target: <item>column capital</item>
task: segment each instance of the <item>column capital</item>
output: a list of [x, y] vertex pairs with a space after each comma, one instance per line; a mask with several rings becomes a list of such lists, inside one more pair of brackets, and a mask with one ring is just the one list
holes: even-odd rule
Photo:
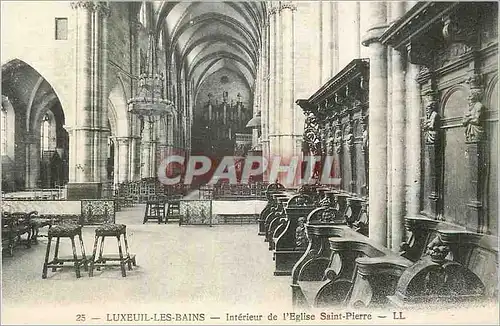
[[133, 31], [136, 32], [140, 31], [143, 27], [143, 25], [140, 21], [135, 18], [133, 18], [129, 21]]
[[109, 17], [111, 15], [111, 11], [108, 2], [97, 2], [85, 0], [81, 0], [77, 1], [71, 2], [71, 7], [74, 9], [85, 9], [91, 12], [96, 12], [100, 14], [105, 17]]
[[271, 16], [276, 14], [278, 11], [278, 7], [271, 7], [268, 12], [268, 16], [271, 17]]
[[130, 140], [130, 137], [113, 137], [113, 138], [117, 143], [119, 145], [127, 145]]
[[291, 1], [286, 1], [288, 2], [284, 2], [280, 3], [279, 10], [280, 12], [286, 9], [290, 9], [291, 11], [295, 11], [297, 10], [297, 6]]

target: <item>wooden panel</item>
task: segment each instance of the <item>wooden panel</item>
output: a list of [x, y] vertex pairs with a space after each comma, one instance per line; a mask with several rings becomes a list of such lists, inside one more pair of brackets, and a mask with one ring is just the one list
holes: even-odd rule
[[486, 288], [487, 295], [491, 297], [496, 296], [497, 288], [497, 283], [498, 279], [497, 274], [498, 273], [497, 269], [498, 261], [496, 253], [479, 247], [475, 247], [473, 251], [470, 258], [469, 263], [467, 267], [474, 273], [479, 277], [484, 284]]
[[351, 171], [352, 167], [351, 166], [351, 158], [347, 146], [343, 145], [343, 152], [342, 173], [342, 188], [345, 190], [349, 191], [351, 190], [350, 185], [351, 179], [352, 181], [351, 175], [352, 177]]
[[180, 211], [181, 219], [179, 224], [190, 225], [212, 225], [212, 200], [180, 200]]
[[443, 111], [443, 118], [447, 119], [455, 117], [462, 117], [467, 109], [468, 105], [466, 89], [461, 86], [452, 91], [452, 92], [446, 100], [444, 104]]
[[444, 156], [443, 201], [443, 213], [446, 220], [454, 222], [465, 227], [467, 221], [466, 214], [468, 209], [466, 205], [469, 197], [468, 188], [469, 180], [467, 180], [467, 161], [465, 155], [466, 146], [464, 138], [464, 132], [463, 128], [455, 128], [446, 130]]
[[363, 187], [366, 183], [365, 168], [364, 155], [361, 148], [363, 144], [359, 143], [355, 145], [356, 165], [356, 192], [359, 194], [363, 195], [364, 193]]
[[485, 187], [487, 191], [486, 199], [487, 201], [486, 205], [488, 210], [486, 210], [488, 225], [488, 230], [494, 235], [498, 235], [498, 218], [499, 214], [498, 207], [498, 138], [498, 122], [493, 122], [488, 124], [487, 132], [488, 134], [488, 144], [487, 163], [488, 161], [486, 174], [487, 186]]

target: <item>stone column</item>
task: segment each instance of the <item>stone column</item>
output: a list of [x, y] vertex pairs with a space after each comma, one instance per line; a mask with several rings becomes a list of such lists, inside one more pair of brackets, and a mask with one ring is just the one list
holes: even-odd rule
[[138, 152], [141, 146], [140, 141], [140, 137], [134, 136], [135, 137], [131, 137], [129, 147], [129, 181], [133, 181], [138, 180], [140, 176], [137, 172], [138, 170], [139, 172], [140, 161], [140, 157], [138, 154]]
[[[166, 118], [166, 145], [165, 156], [169, 156], [174, 154], [174, 122], [175, 116], [170, 114], [168, 114]], [[167, 173], [171, 174], [172, 172], [172, 167], [170, 164], [167, 171]]]
[[141, 179], [146, 178], [150, 176], [151, 166], [151, 143], [152, 123], [146, 119], [145, 119], [144, 123], [144, 127], [142, 132], [141, 149]]
[[[406, 173], [405, 166], [406, 162], [405, 155], [406, 112], [405, 100], [406, 96], [405, 78], [406, 72], [406, 61], [404, 54], [394, 49], [392, 53], [392, 138], [392, 189], [391, 196], [391, 226], [392, 242], [391, 246], [394, 251], [399, 251], [400, 244], [404, 241], [405, 233], [404, 223], [405, 207], [405, 177]], [[405, 2], [392, 2], [392, 10], [393, 20], [403, 15], [405, 10]]]
[[[101, 127], [103, 132], [101, 134], [101, 148], [107, 148], [109, 139], [111, 132], [109, 128], [108, 107], [108, 102], [109, 92], [107, 79], [108, 81], [108, 33], [109, 13], [102, 14], [102, 29], [100, 61], [102, 72], [102, 82], [100, 83], [101, 91], [101, 95], [100, 97], [102, 114]], [[101, 180], [107, 180], [107, 155], [103, 155], [104, 151], [100, 151], [101, 155]]]
[[385, 177], [387, 173], [387, 126], [387, 48], [379, 42], [379, 38], [387, 26], [386, 25], [386, 4], [383, 2], [370, 2], [368, 6], [371, 11], [369, 28], [367, 35], [363, 41], [363, 46], [369, 46], [370, 71], [369, 114], [369, 137], [370, 141], [369, 152], [369, 204], [370, 210], [369, 237], [381, 245], [386, 245], [387, 239], [387, 181]]
[[276, 131], [277, 133], [275, 122], [276, 113], [278, 109], [276, 105], [276, 91], [277, 87], [276, 74], [277, 61], [276, 56], [278, 40], [276, 33], [277, 19], [277, 9], [272, 3], [269, 12], [269, 34], [270, 38], [269, 43], [269, 108], [269, 117], [268, 121], [269, 129], [269, 155], [271, 156], [277, 154]]
[[320, 0], [320, 49], [321, 53], [320, 58], [320, 68], [321, 76], [320, 80], [322, 85], [327, 82], [332, 75], [332, 68], [331, 66], [333, 57], [331, 44], [332, 24], [334, 20], [332, 17], [332, 2]]
[[40, 176], [40, 154], [39, 141], [37, 141], [35, 137], [31, 136], [27, 136], [28, 138], [25, 143], [26, 149], [26, 175], [25, 184], [26, 188], [37, 188], [37, 182]]
[[[76, 23], [78, 34], [76, 49], [76, 83], [78, 87], [76, 92], [75, 111], [75, 120], [69, 123], [70, 150], [69, 175], [70, 182], [88, 183], [88, 185], [74, 185], [75, 195], [83, 193], [82, 188], [89, 187], [93, 194], [88, 196], [99, 196], [97, 184], [106, 180], [106, 159], [104, 149], [107, 145], [107, 139], [109, 132], [107, 125], [107, 99], [106, 93], [107, 89], [107, 54], [106, 50], [107, 42], [107, 18], [111, 14], [106, 2], [97, 2], [79, 1], [71, 4], [76, 11]], [[68, 198], [72, 197], [73, 185], [68, 184]]]
[[151, 138], [149, 156], [149, 163], [150, 161], [149, 170], [149, 177], [153, 177], [156, 176], [157, 168], [157, 163], [156, 156], [158, 144], [157, 135], [158, 122], [156, 121], [155, 121], [151, 123]]
[[116, 185], [120, 182], [119, 181], [120, 165], [119, 167], [120, 161], [119, 150], [118, 141], [116, 137], [112, 138], [114, 148], [113, 159], [113, 184]]
[[407, 185], [406, 212], [407, 216], [414, 216], [420, 213], [421, 187], [421, 125], [420, 116], [421, 106], [420, 87], [416, 80], [418, 73], [418, 66], [413, 64], [408, 64], [407, 81], [407, 90], [406, 94], [408, 108], [407, 113], [406, 148], [406, 181]]
[[338, 24], [338, 4], [335, 0], [330, 2], [331, 10], [331, 19], [330, 21], [332, 25], [331, 26], [330, 44], [332, 53], [331, 60], [332, 60], [331, 65], [332, 70], [330, 75], [333, 76], [339, 71], [339, 49], [338, 45], [339, 41]]
[[355, 5], [355, 23], [354, 34], [355, 52], [354, 54], [355, 58], [361, 58], [361, 28], [360, 23], [361, 13], [361, 9], [360, 2], [356, 0]]
[[288, 159], [292, 157], [294, 153], [295, 142], [294, 131], [294, 124], [296, 107], [294, 97], [295, 92], [294, 71], [294, 13], [296, 6], [290, 1], [286, 2], [282, 2], [280, 8], [282, 23], [282, 40], [281, 44], [282, 52], [282, 63], [281, 92], [281, 105], [278, 107], [280, 111], [278, 123], [280, 136], [280, 152], [283, 159]]
[[[263, 67], [262, 86], [261, 116], [262, 122], [262, 136], [261, 134], [262, 143], [263, 157], [268, 158], [269, 156], [269, 116], [270, 112], [269, 99], [269, 70], [270, 66], [269, 59], [269, 19], [265, 24], [263, 28], [263, 37], [262, 50], [263, 54], [262, 69]], [[267, 180], [267, 174], [264, 174], [264, 180], [268, 181]]]
[[114, 172], [118, 175], [118, 183], [121, 183], [129, 181], [128, 175], [129, 173], [129, 149], [130, 139], [127, 137], [117, 137], [115, 143], [115, 151], [118, 151], [118, 170]]

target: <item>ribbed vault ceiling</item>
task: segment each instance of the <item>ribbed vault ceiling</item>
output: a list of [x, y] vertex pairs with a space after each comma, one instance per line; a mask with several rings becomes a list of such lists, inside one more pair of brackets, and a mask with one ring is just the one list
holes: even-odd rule
[[261, 37], [261, 27], [266, 13], [265, 2], [176, 2], [165, 1], [154, 3], [154, 7], [156, 19], [156, 32], [168, 36], [169, 42], [165, 42], [169, 56], [176, 52], [181, 59], [182, 66], [178, 67], [179, 71], [186, 65], [187, 79], [193, 82], [196, 91], [206, 77], [219, 70], [225, 68], [230, 70], [242, 77], [249, 86], [253, 85], [256, 76]]

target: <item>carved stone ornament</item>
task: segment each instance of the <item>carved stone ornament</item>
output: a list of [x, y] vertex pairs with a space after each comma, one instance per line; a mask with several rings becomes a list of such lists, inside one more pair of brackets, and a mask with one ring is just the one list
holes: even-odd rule
[[342, 149], [342, 139], [343, 141], [341, 126], [339, 122], [337, 122], [335, 127], [335, 131], [334, 142], [335, 151], [337, 154], [341, 153]]
[[468, 106], [468, 110], [465, 115], [463, 119], [462, 123], [465, 127], [465, 137], [467, 143], [475, 143], [480, 142], [483, 138], [485, 133], [482, 118], [483, 120], [483, 113], [485, 109], [483, 103], [482, 105], [481, 99], [483, 92], [479, 82], [480, 76], [476, 74], [468, 79], [467, 84], [469, 84], [470, 93], [468, 99], [469, 103]]
[[446, 15], [442, 17], [442, 21], [443, 25], [442, 32], [444, 39], [449, 42], [459, 42], [467, 44], [473, 43], [476, 32], [477, 23], [475, 19], [464, 19], [465, 17], [461, 18], [454, 15]]
[[83, 0], [79, 0], [81, 1], [72, 2], [70, 6], [74, 9], [86, 9], [92, 12], [97, 12], [102, 15], [108, 17], [111, 15], [111, 11], [109, 5], [105, 2], [98, 2]]
[[433, 262], [440, 263], [444, 262], [444, 261], [450, 250], [449, 246], [445, 245], [441, 240], [442, 239], [438, 236], [427, 245], [427, 249], [426, 254], [428, 254]]
[[290, 1], [286, 1], [288, 2], [282, 2], [280, 5], [279, 10], [281, 11], [285, 9], [289, 9], [293, 11], [295, 11], [297, 10], [297, 6], [292, 2]]
[[353, 134], [352, 121], [349, 121], [346, 125], [346, 127], [344, 131], [344, 141], [348, 148], [351, 149], [354, 144], [354, 138]]
[[304, 144], [307, 146], [306, 151], [315, 155], [321, 155], [321, 143], [319, 127], [318, 121], [312, 112], [309, 112], [306, 118], [304, 132]]
[[269, 16], [274, 15], [276, 14], [278, 10], [277, 7], [271, 7], [268, 12], [268, 14]]
[[363, 153], [368, 153], [369, 145], [369, 138], [368, 125], [364, 118], [363, 120], [362, 123], [362, 148], [361, 148]]
[[425, 93], [426, 103], [425, 113], [426, 112], [424, 124], [423, 126], [424, 136], [426, 144], [435, 144], [438, 136], [440, 117], [438, 113], [436, 97], [436, 93], [431, 90]]

